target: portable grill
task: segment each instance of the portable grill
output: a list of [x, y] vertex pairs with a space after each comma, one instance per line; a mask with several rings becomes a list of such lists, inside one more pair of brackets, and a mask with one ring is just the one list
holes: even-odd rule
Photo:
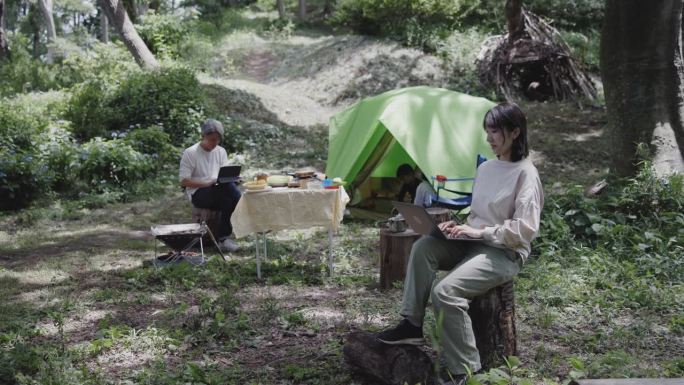
[[[201, 259], [197, 264], [201, 264], [205, 263], [203, 238], [207, 233], [214, 244], [225, 261], [225, 256], [222, 252], [217, 242], [209, 228], [204, 221], [200, 223], [161, 225], [152, 226], [151, 231], [155, 239], [155, 264], [158, 260], [157, 249], [157, 239], [173, 250], [169, 256], [165, 258], [165, 263], [172, 263], [177, 262], [184, 257], [184, 253], [199, 243]], [[194, 264], [190, 259], [186, 258], [189, 262]]]

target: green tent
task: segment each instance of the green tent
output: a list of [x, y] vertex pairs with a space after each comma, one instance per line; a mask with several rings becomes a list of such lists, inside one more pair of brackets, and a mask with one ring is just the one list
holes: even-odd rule
[[[331, 177], [340, 177], [348, 182], [352, 190], [374, 177], [395, 177], [398, 166], [404, 163], [419, 167], [427, 177], [442, 174], [451, 177], [471, 177], [475, 174], [477, 154], [481, 154], [490, 160], [495, 156], [487, 143], [482, 124], [485, 113], [495, 105], [489, 100], [444, 89], [420, 86], [395, 90], [361, 100], [330, 119], [329, 146], [326, 174]], [[452, 184], [455, 189], [470, 191], [470, 183]]]

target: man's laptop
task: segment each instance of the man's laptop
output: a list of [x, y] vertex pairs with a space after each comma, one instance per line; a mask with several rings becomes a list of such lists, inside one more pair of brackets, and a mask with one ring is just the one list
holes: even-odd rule
[[423, 235], [429, 235], [439, 239], [453, 240], [458, 241], [465, 241], [482, 242], [482, 238], [472, 238], [464, 235], [454, 236], [446, 234], [439, 229], [438, 225], [429, 214], [424, 207], [404, 202], [393, 202], [394, 206], [404, 218], [410, 227], [416, 232]]
[[241, 165], [230, 165], [221, 167], [218, 174], [217, 183], [227, 183], [236, 182], [239, 180], [239, 176], [241, 171]]

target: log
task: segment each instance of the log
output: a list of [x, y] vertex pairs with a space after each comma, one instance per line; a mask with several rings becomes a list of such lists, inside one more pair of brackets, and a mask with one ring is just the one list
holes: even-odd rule
[[343, 348], [343, 352], [346, 362], [365, 376], [369, 376], [384, 384], [396, 385], [413, 384], [432, 384], [434, 380], [432, 360], [424, 351], [417, 347], [409, 345], [387, 345], [376, 340], [375, 334], [364, 332], [353, 332], [348, 335]]
[[514, 305], [514, 289], [513, 280], [492, 289], [483, 295], [475, 298], [471, 301], [468, 312], [471, 320], [476, 340], [476, 345], [479, 351], [482, 368], [487, 369], [498, 367], [503, 362], [503, 358], [508, 356], [515, 355], [517, 350]]
[[[347, 363], [360, 373], [380, 381], [384, 384], [430, 384], [434, 379], [433, 366], [430, 362], [430, 357], [422, 350], [412, 345], [386, 345], [377, 341], [374, 334], [363, 332], [352, 332], [347, 338], [343, 351]], [[469, 311], [483, 370], [488, 370], [502, 365], [504, 357], [516, 354], [516, 336], [514, 308], [513, 282], [512, 281], [492, 289], [483, 295], [475, 298], [471, 302]]]
[[394, 282], [398, 281], [403, 282], [406, 272], [409, 257], [414, 242], [422, 236], [410, 229], [403, 232], [395, 233], [385, 230], [380, 230], [380, 288], [384, 290], [392, 288]]

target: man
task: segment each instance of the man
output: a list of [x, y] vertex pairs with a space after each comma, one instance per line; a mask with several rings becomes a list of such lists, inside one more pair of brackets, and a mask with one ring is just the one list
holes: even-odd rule
[[238, 250], [239, 246], [229, 237], [232, 233], [231, 216], [241, 196], [240, 192], [234, 183], [217, 183], [217, 179], [220, 168], [228, 164], [227, 151], [219, 145], [224, 133], [223, 125], [219, 121], [212, 119], [207, 119], [201, 126], [201, 141], [184, 150], [180, 163], [179, 179], [181, 186], [185, 187], [189, 199], [194, 206], [198, 208], [216, 210], [221, 212], [220, 224], [217, 236], [221, 249], [230, 252]]

